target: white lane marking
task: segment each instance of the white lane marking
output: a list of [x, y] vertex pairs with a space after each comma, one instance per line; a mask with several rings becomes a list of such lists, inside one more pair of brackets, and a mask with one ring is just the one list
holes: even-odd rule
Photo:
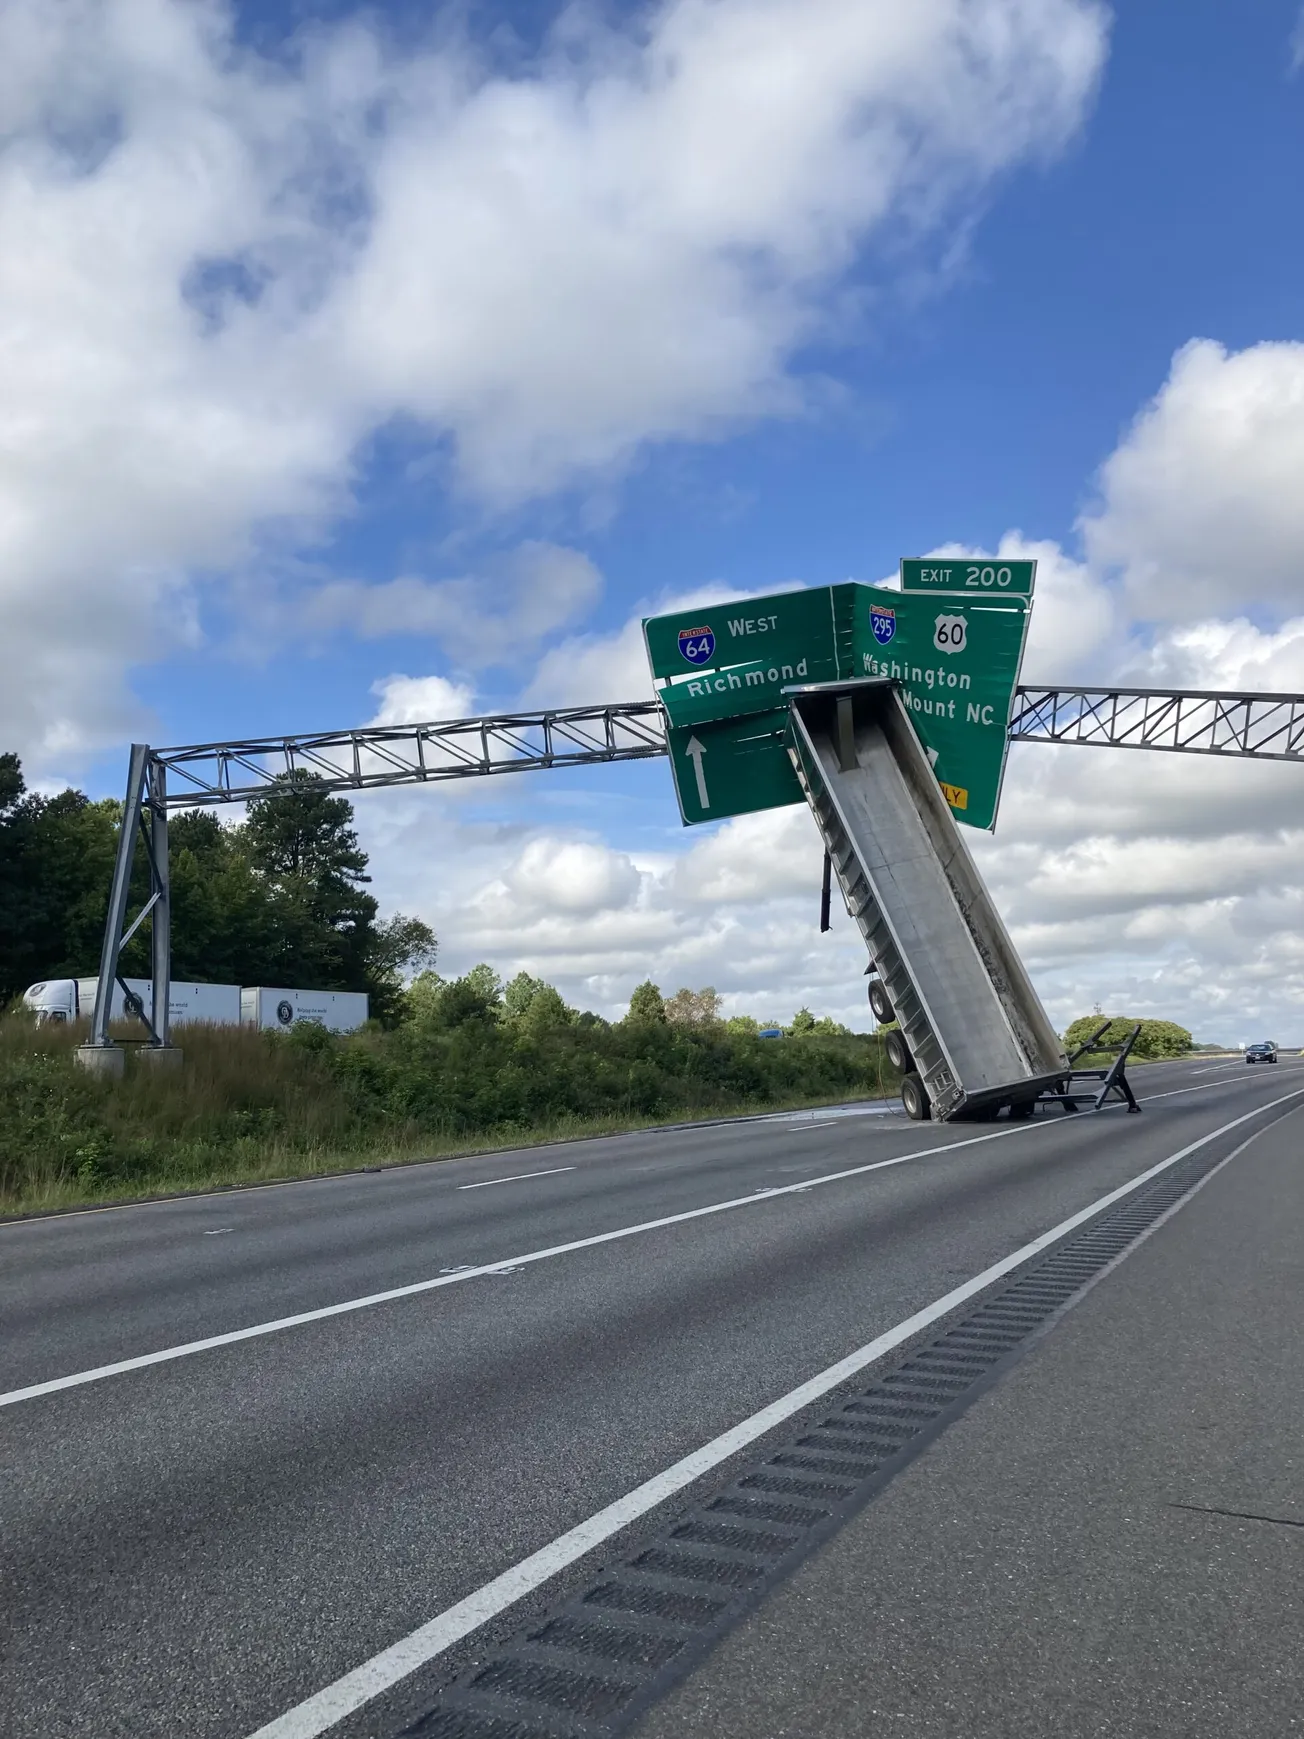
[[[763, 1188], [759, 1192], [485, 1264], [441, 1272], [439, 1277], [171, 1347], [0, 1394], [0, 1408], [200, 1353], [421, 1294], [478, 1277], [502, 1274], [526, 1265], [785, 1196], [944, 1153], [1040, 1129], [1065, 1127], [1065, 1120], [1037, 1118], [979, 1136], [924, 1149], [809, 1179], [793, 1185]], [[1149, 1096], [1146, 1101], [1200, 1091], [1221, 1083], [1207, 1083], [1202, 1086]], [[1245, 1115], [1251, 1116], [1296, 1095], [1289, 1094]], [[1089, 1116], [1077, 1120], [1083, 1128], [1091, 1126]]]
[[415, 1296], [481, 1276], [496, 1275], [515, 1268], [760, 1203], [820, 1185], [838, 1182], [936, 1155], [1045, 1128], [1047, 1124], [1031, 1121], [983, 1135], [919, 1150], [813, 1178], [799, 1184], [764, 1189], [761, 1194], [750, 1194], [488, 1263], [465, 1268], [422, 1281], [178, 1345], [27, 1386], [0, 1394], [0, 1408], [211, 1350]]
[[225, 1233], [233, 1232], [236, 1228], [228, 1226], [220, 1228], [205, 1230], [201, 1235], [212, 1236], [221, 1235]]
[[[1213, 1089], [1224, 1085], [1220, 1082], [1205, 1082], [1197, 1086], [1170, 1090], [1160, 1093], [1138, 1096], [1140, 1103], [1144, 1104], [1174, 1096], [1178, 1096]], [[1243, 1076], [1243, 1085], [1248, 1083]], [[1251, 1081], [1258, 1077], [1249, 1077]], [[1272, 1101], [1276, 1103], [1281, 1101]]]
[[[541, 1142], [533, 1149], [484, 1151], [436, 1157], [429, 1160], [398, 1160], [384, 1167], [368, 1167], [334, 1173], [287, 1178], [259, 1185], [251, 1184], [122, 1203], [106, 1203], [84, 1208], [32, 1214], [20, 1218], [0, 1220], [0, 1233], [45, 1226], [82, 1217], [103, 1216], [113, 1213], [178, 1208], [234, 1194], [244, 1196], [302, 1185], [344, 1183], [363, 1175], [416, 1173], [434, 1167], [450, 1167], [501, 1157], [513, 1151], [543, 1153], [549, 1146], [573, 1146], [583, 1141], [597, 1148], [604, 1144], [635, 1141], [666, 1133], [686, 1133], [746, 1131], [752, 1124], [777, 1121], [787, 1114], [750, 1114], [731, 1119], [725, 1118], [678, 1125], [651, 1125], [645, 1128], [560, 1141]], [[885, 1108], [897, 1115], [902, 1114], [896, 1106], [888, 1103]]]
[[1302, 1088], [1238, 1118], [1201, 1137], [1064, 1220], [828, 1368], [686, 1456], [498, 1576], [322, 1690], [258, 1729], [249, 1739], [313, 1739], [421, 1667], [580, 1558], [708, 1472], [1110, 1206], [1197, 1151], [1257, 1115], [1304, 1094]]
[[1271, 1128], [1300, 1111], [1297, 1105], [1291, 1112], [1284, 1113], [1282, 1118], [1254, 1132], [1200, 1178], [1175, 1202], [1167, 1209], [1120, 1254], [1112, 1259], [1087, 1282], [1083, 1290], [1089, 1290], [1114, 1271], [1141, 1244], [1147, 1241], [1173, 1217], [1220, 1172]]
[[516, 1174], [475, 1183], [456, 1186], [460, 1191], [479, 1189], [509, 1182], [553, 1175], [576, 1170], [575, 1165], [520, 1174]]

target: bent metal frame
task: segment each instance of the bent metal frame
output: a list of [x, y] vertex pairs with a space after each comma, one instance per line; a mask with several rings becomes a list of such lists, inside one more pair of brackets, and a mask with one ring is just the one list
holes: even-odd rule
[[[167, 814], [175, 809], [243, 802], [268, 793], [288, 772], [308, 771], [324, 792], [364, 790], [545, 769], [647, 759], [667, 754], [665, 718], [657, 700], [154, 749], [133, 744], [110, 894], [90, 1038], [83, 1052], [112, 1052], [109, 1027], [113, 985], [121, 983], [121, 950], [148, 918], [151, 927], [152, 1021], [133, 997], [129, 1005], [147, 1027], [146, 1049], [170, 1050], [170, 892]], [[1304, 762], [1304, 695], [1110, 687], [1078, 688], [1019, 686], [1013, 694], [1009, 739]], [[127, 923], [130, 883], [138, 835], [144, 839], [151, 887], [141, 910]]]

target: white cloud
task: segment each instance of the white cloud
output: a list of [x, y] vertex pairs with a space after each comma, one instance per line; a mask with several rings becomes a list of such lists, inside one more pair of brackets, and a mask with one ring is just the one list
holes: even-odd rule
[[375, 683], [371, 691], [379, 698], [380, 704], [370, 723], [374, 725], [406, 725], [471, 717], [474, 713], [474, 693], [471, 688], [437, 675], [418, 677], [394, 674]]
[[628, 909], [638, 896], [641, 878], [631, 858], [600, 843], [540, 837], [532, 840], [507, 872], [503, 885], [515, 908], [521, 901], [547, 913], [563, 913], [568, 926], [579, 912], [589, 917]]
[[714, 605], [764, 595], [725, 586], [704, 586], [676, 593], [667, 593], [646, 604], [614, 631], [573, 635], [544, 653], [521, 700], [526, 707], [598, 704], [650, 698], [654, 691], [641, 626], [643, 618], [710, 604]]
[[[1062, 1024], [1095, 1005], [1184, 1019], [1201, 1036], [1233, 1041], [1262, 1028], [1304, 1040], [1304, 833], [1297, 825], [1300, 771], [1293, 766], [1124, 751], [1015, 745], [997, 836], [967, 835], [1054, 1017]], [[654, 859], [635, 853], [640, 892], [625, 880], [618, 902], [595, 894], [565, 914], [541, 891], [564, 846], [555, 831], [525, 851], [516, 832], [474, 848], [460, 835], [476, 866], [459, 896], [439, 871], [441, 912], [432, 916], [463, 966], [481, 954], [555, 978], [571, 1000], [611, 1013], [649, 973], [666, 987], [715, 982], [731, 1011], [788, 1014], [803, 1001], [857, 1025], [865, 1025], [861, 947], [842, 916], [832, 936], [815, 931], [820, 845], [804, 807], [734, 818], [718, 828], [668, 833], [666, 849]], [[1129, 681], [1143, 685], [1304, 690], [1304, 621], [1295, 618], [1272, 633], [1243, 620], [1211, 619], [1142, 636], [1130, 630], [1115, 589], [1055, 545], [1010, 532], [994, 554], [1038, 558], [1038, 585], [1025, 672], [1030, 681]], [[545, 658], [531, 694], [537, 702], [632, 697], [648, 684], [637, 616], [608, 636], [578, 637]], [[723, 592], [707, 588], [655, 608], [723, 601]], [[951, 543], [937, 554], [992, 554]], [[588, 837], [584, 848], [601, 856], [614, 848]], [[673, 814], [669, 774], [665, 776], [665, 818]]]
[[[434, 484], [472, 494], [483, 511], [593, 477], [610, 480], [650, 441], [715, 438], [748, 418], [803, 410], [800, 347], [831, 336], [841, 273], [874, 243], [939, 233], [944, 252], [1005, 167], [1056, 150], [1079, 124], [1104, 55], [1104, 11], [1079, 0], [661, 0], [629, 30], [606, 29], [581, 10], [537, 62], [505, 75], [446, 42], [397, 59], [363, 23], [316, 30], [277, 65], [235, 47], [220, 0], [9, 0], [0, 11], [0, 628], [6, 652], [0, 739], [47, 763], [146, 727], [126, 670], [200, 641], [204, 588], [232, 575], [252, 588], [349, 510], [358, 444], [391, 421], [431, 441]], [[1098, 1001], [1184, 1015], [1213, 1036], [1251, 1036], [1254, 1021], [1299, 1038], [1304, 949], [1297, 768], [1031, 746], [1014, 750], [1000, 834], [975, 846], [1055, 1013], [1065, 1019]], [[1085, 560], [1010, 532], [999, 553], [1035, 553], [1042, 567], [1026, 665], [1030, 680], [1124, 679], [1170, 686], [1304, 689], [1304, 344], [1273, 342], [1234, 352], [1202, 339], [1176, 354], [1169, 377], [1106, 462], [1082, 529]], [[614, 1010], [648, 972], [669, 987], [715, 981], [736, 1006], [785, 1015], [800, 1002], [864, 1019], [858, 944], [814, 930], [819, 847], [802, 810], [745, 819], [705, 834], [671, 835], [655, 857], [582, 830], [482, 823], [464, 796], [408, 793], [359, 805], [386, 900], [435, 919], [451, 965], [483, 955], [555, 976], [571, 999]], [[451, 580], [405, 569], [383, 586], [330, 583], [297, 599], [304, 632], [438, 638], [455, 672], [474, 671], [573, 630], [536, 663], [527, 704], [633, 698], [649, 688], [638, 625], [584, 633], [601, 581], [579, 552], [540, 544]], [[473, 711], [475, 695], [451, 675], [391, 675], [376, 685], [378, 719], [400, 724]]]
[[1276, 632], [1266, 632], [1240, 616], [1229, 620], [1209, 619], [1174, 629], [1156, 639], [1145, 652], [1135, 654], [1134, 665], [1141, 686], [1291, 693], [1304, 693], [1304, 617], [1296, 616], [1283, 623]]
[[1053, 151], [1076, 129], [1103, 60], [1104, 10], [1069, 0], [930, 0], [905, 8], [889, 0], [669, 0], [647, 14], [643, 37], [579, 27], [536, 79], [468, 84], [440, 62], [412, 69], [400, 118], [375, 176], [376, 219], [367, 251], [342, 300], [341, 331], [360, 376], [429, 421], [456, 431], [461, 466], [479, 486], [509, 497], [621, 459], [650, 438], [714, 435], [738, 418], [794, 408], [800, 398], [785, 364], [819, 319], [819, 290], [878, 225], [938, 223], [962, 196], [1021, 157]]
[[[647, 441], [705, 437], [802, 403], [793, 355], [820, 327], [838, 276], [875, 235], [962, 228], [995, 175], [1058, 149], [1080, 124], [1104, 58], [1105, 9], [1088, 0], [664, 0], [622, 31], [577, 11], [538, 62], [504, 75], [446, 40], [399, 60], [358, 20], [312, 31], [276, 63], [236, 45], [221, 0], [10, 0], [0, 11], [0, 372], [0, 622], [12, 674], [0, 694], [0, 737], [34, 755], [96, 744], [137, 724], [123, 671], [195, 636], [202, 582], [265, 566], [271, 553], [303, 547], [348, 508], [358, 442], [394, 419], [446, 445], [463, 489], [509, 501], [625, 464]], [[373, 605], [377, 622], [434, 607], [433, 594], [400, 585]]]
[[544, 542], [528, 541], [510, 553], [487, 562], [478, 574], [434, 582], [408, 575], [380, 585], [344, 580], [329, 582], [292, 607], [298, 632], [345, 631], [364, 640], [401, 635], [434, 637], [462, 664], [474, 670], [527, 658], [545, 637], [597, 604], [602, 594], [602, 576], [584, 553]]
[[1168, 380], [1100, 470], [1100, 501], [1082, 522], [1087, 551], [1094, 566], [1119, 571], [1132, 615], [1166, 623], [1244, 609], [1247, 598], [1269, 611], [1298, 610], [1304, 595], [1304, 343], [1271, 342], [1232, 353], [1210, 340], [1194, 340], [1176, 354]]
[[1015, 745], [996, 837], [969, 836], [972, 848], [1053, 1016], [1064, 1022], [1100, 1002], [1107, 1010], [1176, 1017], [1204, 1038], [1235, 1042], [1261, 1027], [1304, 1044], [1304, 830], [1298, 823], [1300, 769], [1296, 766], [1138, 751]]
[[[634, 985], [649, 976], [668, 990], [712, 984], [725, 996], [725, 1011], [787, 1018], [804, 1003], [861, 1027], [868, 1023], [860, 942], [840, 912], [830, 935], [818, 933], [820, 846], [808, 813], [795, 809], [737, 819], [706, 835], [668, 831], [663, 851], [622, 851], [590, 832], [488, 824], [437, 792], [390, 797], [371, 793], [357, 805], [361, 836], [373, 855], [374, 887], [386, 905], [425, 916], [440, 934], [440, 970], [454, 974], [485, 958], [507, 977], [522, 968], [554, 982], [570, 1002], [612, 1016], [622, 1014]], [[666, 772], [667, 821], [673, 801]]]
[[1014, 530], [1003, 535], [996, 552], [952, 542], [925, 553], [942, 557], [971, 557], [1036, 560], [1035, 601], [1024, 658], [1025, 681], [1036, 683], [1090, 681], [1115, 677], [1122, 637], [1120, 615], [1114, 596], [1090, 567], [1069, 557], [1054, 540], [1031, 540]]

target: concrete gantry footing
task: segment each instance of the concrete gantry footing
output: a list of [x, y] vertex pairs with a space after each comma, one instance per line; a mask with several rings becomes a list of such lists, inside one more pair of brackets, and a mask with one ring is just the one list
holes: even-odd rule
[[97, 1045], [85, 1044], [76, 1048], [73, 1054], [79, 1065], [94, 1073], [122, 1079], [125, 1068], [125, 1049], [119, 1045]]
[[177, 1069], [181, 1066], [183, 1055], [182, 1049], [175, 1046], [160, 1046], [146, 1045], [138, 1048], [136, 1054], [141, 1066], [160, 1071]]

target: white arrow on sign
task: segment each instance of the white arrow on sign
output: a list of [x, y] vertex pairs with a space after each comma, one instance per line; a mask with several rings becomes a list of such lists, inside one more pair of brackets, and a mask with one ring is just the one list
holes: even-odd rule
[[685, 747], [685, 753], [693, 760], [699, 803], [703, 809], [710, 808], [710, 803], [701, 759], [707, 751], [696, 735], [692, 735]]

